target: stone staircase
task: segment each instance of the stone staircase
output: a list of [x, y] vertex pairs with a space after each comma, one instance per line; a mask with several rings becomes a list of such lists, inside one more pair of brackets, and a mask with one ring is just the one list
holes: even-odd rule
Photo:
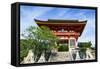
[[[93, 57], [92, 53], [91, 55], [91, 50], [89, 49], [87, 49], [86, 53], [86, 57], [87, 58], [83, 59], [80, 58], [78, 50], [74, 51], [76, 50], [74, 50], [67, 52], [58, 52], [51, 54], [50, 58], [49, 58], [48, 62], [53, 62], [66, 61], [71, 61], [84, 60], [88, 60], [95, 59], [95, 57]], [[32, 51], [33, 50], [29, 50], [29, 54], [28, 52], [27, 58], [26, 56], [22, 62], [21, 61], [22, 64], [27, 63], [34, 63], [33, 57], [34, 59], [34, 55]], [[37, 63], [46, 62], [44, 56], [44, 55], [43, 53]], [[76, 54], [76, 57], [77, 58], [73, 59], [73, 55], [71, 54], [75, 54], [74, 55]]]
[[51, 55], [50, 59], [49, 57], [49, 62], [56, 62], [59, 61], [57, 62], [62, 61], [68, 61], [72, 60], [69, 52], [56, 52], [58, 53], [54, 56]]

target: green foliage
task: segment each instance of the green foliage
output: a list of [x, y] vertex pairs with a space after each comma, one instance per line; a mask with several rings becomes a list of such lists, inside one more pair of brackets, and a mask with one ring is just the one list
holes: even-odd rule
[[[39, 59], [42, 53], [44, 53], [46, 61], [48, 61], [48, 60], [50, 56], [50, 55], [47, 54], [50, 53], [52, 48], [54, 47], [52, 46], [56, 46], [55, 43], [58, 39], [57, 38], [56, 36], [52, 34], [52, 33], [48, 27], [40, 26], [42, 27], [34, 27], [32, 26], [27, 29], [26, 30], [24, 34], [21, 35], [25, 38], [26, 41], [20, 43], [21, 45], [20, 44], [21, 49], [21, 53], [23, 53], [19, 55], [21, 55], [21, 61], [26, 55], [28, 50], [31, 49], [32, 49], [34, 54], [34, 59], [36, 63]], [[27, 48], [22, 48], [25, 46]]]
[[95, 47], [91, 47], [91, 50], [95, 50]]
[[44, 54], [45, 53], [44, 55], [45, 57], [46, 62], [47, 61], [48, 61], [51, 54], [51, 50], [45, 50]]
[[28, 48], [27, 44], [27, 40], [20, 40], [20, 61], [22, 61], [24, 57], [26, 57], [28, 53], [29, 48]]
[[79, 44], [78, 42], [78, 46], [80, 49], [79, 54], [81, 59], [85, 58], [86, 56], [86, 50], [87, 48], [91, 48], [92, 43], [90, 42], [80, 42]]
[[81, 48], [86, 48], [84, 49], [89, 48], [90, 48], [92, 44], [90, 43], [92, 42], [80, 42], [79, 44], [78, 42], [78, 47]]
[[65, 45], [63, 44], [59, 46], [58, 51], [68, 51], [69, 50], [68, 45]]

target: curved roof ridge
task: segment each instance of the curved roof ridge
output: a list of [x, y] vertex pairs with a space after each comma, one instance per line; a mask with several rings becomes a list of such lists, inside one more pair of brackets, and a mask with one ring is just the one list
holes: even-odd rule
[[45, 21], [36, 19], [33, 19], [37, 22], [53, 22], [58, 23], [63, 22], [64, 23], [69, 22], [76, 23], [80, 22], [78, 23], [83, 22], [87, 22], [87, 20], [82, 21], [76, 20], [71, 20], [59, 19], [49, 19]]

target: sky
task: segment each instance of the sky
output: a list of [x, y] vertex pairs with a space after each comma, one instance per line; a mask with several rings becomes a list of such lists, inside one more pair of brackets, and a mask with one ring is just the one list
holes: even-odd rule
[[86, 42], [91, 41], [93, 46], [95, 45], [95, 10], [91, 9], [84, 9], [70, 8], [63, 8], [49, 7], [32, 6], [27, 6], [24, 5], [20, 6], [20, 25], [21, 23], [20, 27], [20, 31], [21, 35], [29, 26], [37, 26], [37, 25], [34, 20], [34, 18], [40, 20], [56, 19], [58, 19], [62, 20], [60, 19], [68, 20], [78, 20], [82, 21], [87, 20], [87, 23], [81, 36], [80, 38], [79, 36], [78, 42]]

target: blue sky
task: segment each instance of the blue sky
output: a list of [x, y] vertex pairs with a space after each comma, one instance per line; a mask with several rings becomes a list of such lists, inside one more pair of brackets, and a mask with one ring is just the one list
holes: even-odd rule
[[20, 30], [21, 35], [25, 30], [27, 28], [30, 26], [37, 26], [37, 25], [34, 20], [34, 18], [37, 19], [41, 20], [56, 19], [62, 19], [66, 20], [64, 19], [69, 20], [67, 19], [72, 20], [81, 20], [79, 21], [83, 20], [87, 20], [87, 23], [85, 28], [81, 36], [78, 40], [79, 41], [83, 42], [87, 41], [91, 41], [94, 46], [95, 42], [95, 10], [91, 9], [82, 9], [68, 8], [62, 8], [48, 7], [31, 6], [20, 6], [20, 19], [21, 17], [20, 22], [21, 23]]

